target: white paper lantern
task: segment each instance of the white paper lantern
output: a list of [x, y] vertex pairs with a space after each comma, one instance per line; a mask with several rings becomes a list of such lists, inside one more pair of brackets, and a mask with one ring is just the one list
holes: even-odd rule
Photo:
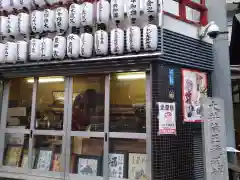
[[32, 0], [33, 2], [33, 4], [40, 6], [40, 7], [46, 4], [46, 1], [44, 0]]
[[0, 27], [1, 35], [6, 36], [8, 35], [8, 25], [7, 27], [8, 23], [8, 18], [4, 16], [0, 16]]
[[110, 5], [108, 1], [106, 0], [99, 0], [97, 3], [97, 23], [99, 24], [101, 23], [108, 24], [110, 12]]
[[41, 59], [46, 60], [50, 60], [52, 59], [53, 49], [53, 43], [52, 39], [48, 38], [42, 38], [41, 40], [40, 49], [41, 55]]
[[18, 29], [19, 33], [24, 34], [28, 34], [30, 29], [30, 18], [29, 14], [25, 13], [19, 13], [18, 16]]
[[20, 3], [22, 7], [30, 8], [32, 1], [33, 0], [20, 0]]
[[17, 61], [23, 62], [27, 61], [28, 49], [28, 43], [25, 41], [18, 41], [17, 44]]
[[124, 20], [124, 1], [122, 0], [111, 0], [111, 18], [115, 21], [120, 21]]
[[128, 1], [127, 6], [127, 16], [130, 18], [137, 18], [135, 19], [139, 18], [140, 14], [140, 0], [126, 0]]
[[121, 29], [117, 28], [112, 30], [111, 31], [111, 37], [110, 35], [111, 42], [110, 47], [111, 45], [111, 53], [114, 54], [122, 54], [124, 50], [124, 31]]
[[55, 10], [47, 9], [45, 9], [43, 13], [43, 30], [47, 32], [50, 31], [48, 32], [53, 32], [55, 29]]
[[81, 25], [84, 26], [88, 26], [86, 25], [92, 26], [93, 22], [93, 4], [88, 2], [83, 2], [85, 3], [81, 4]]
[[0, 43], [0, 63], [5, 63], [5, 44], [4, 43]]
[[2, 10], [11, 11], [12, 11], [13, 7], [13, 3], [12, 0], [1, 0], [1, 1]]
[[68, 10], [66, 8], [62, 7], [58, 7], [56, 10], [56, 19], [55, 17], [56, 28], [58, 32], [62, 33], [66, 31], [68, 27]]
[[20, 9], [24, 7], [29, 8], [31, 4], [31, 0], [12, 0], [13, 2], [13, 7], [16, 9]]
[[18, 33], [18, 16], [14, 15], [13, 16], [12, 14], [8, 16], [8, 25], [7, 23], [8, 30], [8, 34], [14, 36], [16, 36]]
[[140, 51], [141, 43], [141, 35], [140, 28], [136, 26], [132, 26], [127, 29], [126, 37], [127, 43], [127, 48], [128, 52], [136, 52]]
[[69, 26], [72, 27], [80, 27], [81, 17], [80, 15], [81, 11], [81, 5], [77, 4], [74, 3], [73, 5], [72, 3], [69, 9]]
[[41, 53], [40, 49], [41, 41], [40, 39], [34, 39], [36, 38], [32, 39], [31, 38], [30, 45], [30, 53], [29, 51], [30, 55], [30, 59], [33, 60], [40, 60], [41, 58]]
[[107, 55], [108, 51], [108, 33], [106, 31], [102, 30], [98, 30], [97, 32], [96, 30], [95, 37], [95, 50], [97, 55]]
[[158, 8], [158, 4], [157, 0], [144, 0], [144, 14], [149, 15], [151, 15], [156, 16], [158, 13], [157, 8], [158, 10], [157, 6]]
[[47, 3], [51, 5], [57, 3], [61, 1], [59, 0], [46, 0]]
[[13, 7], [16, 9], [20, 9], [22, 6], [20, 2], [20, 0], [12, 0], [13, 2]]
[[148, 51], [152, 51], [157, 49], [158, 39], [158, 29], [156, 25], [152, 24], [150, 24], [146, 25], [143, 29], [143, 41], [144, 49]]
[[42, 33], [43, 31], [43, 11], [35, 10], [34, 10], [31, 15], [31, 28], [34, 33]]
[[74, 34], [69, 34], [67, 38], [67, 56], [70, 58], [77, 58], [79, 56], [80, 46], [80, 39], [78, 35]]
[[53, 58], [58, 59], [63, 59], [65, 58], [66, 50], [66, 38], [62, 36], [55, 36], [53, 42]]
[[17, 43], [13, 42], [7, 42], [5, 45], [5, 61], [8, 63], [15, 63], [17, 60]]
[[83, 57], [90, 57], [92, 56], [93, 46], [93, 35], [89, 33], [82, 33], [80, 37], [80, 56]]

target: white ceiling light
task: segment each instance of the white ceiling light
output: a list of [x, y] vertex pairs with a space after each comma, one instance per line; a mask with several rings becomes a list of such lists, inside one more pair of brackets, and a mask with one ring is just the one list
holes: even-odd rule
[[[64, 77], [40, 77], [38, 81], [40, 83], [48, 83], [63, 82], [64, 81]], [[34, 79], [32, 78], [28, 79], [27, 80], [28, 83], [33, 83], [34, 81]]]
[[130, 73], [118, 74], [117, 77], [118, 80], [126, 80], [141, 79], [145, 79], [146, 78], [146, 74], [144, 72], [142, 73]]

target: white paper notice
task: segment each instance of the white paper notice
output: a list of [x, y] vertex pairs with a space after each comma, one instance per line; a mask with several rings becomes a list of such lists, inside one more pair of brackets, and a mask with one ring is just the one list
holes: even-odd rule
[[175, 103], [157, 102], [158, 108], [158, 116], [159, 128], [158, 133], [159, 135], [166, 134], [176, 134], [176, 118]]

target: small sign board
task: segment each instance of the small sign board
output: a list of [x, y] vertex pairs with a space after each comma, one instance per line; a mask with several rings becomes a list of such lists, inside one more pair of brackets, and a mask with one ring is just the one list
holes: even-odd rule
[[203, 141], [204, 151], [205, 173], [205, 180], [224, 180], [229, 179], [228, 176], [228, 165], [226, 147], [226, 137], [224, 117], [224, 103], [222, 99], [218, 98], [206, 98], [202, 101], [203, 125]]
[[159, 135], [168, 134], [176, 134], [176, 110], [175, 103], [159, 102], [157, 102], [158, 108], [158, 120], [159, 126], [158, 133]]

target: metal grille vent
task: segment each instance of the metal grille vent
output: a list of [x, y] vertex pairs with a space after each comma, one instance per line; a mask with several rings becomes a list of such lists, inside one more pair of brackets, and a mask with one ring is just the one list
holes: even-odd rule
[[213, 70], [213, 52], [212, 45], [208, 43], [192, 38], [183, 35], [164, 29], [163, 33], [164, 41], [164, 48], [163, 50], [164, 54], [160, 59], [167, 62], [175, 63], [191, 67], [195, 67], [208, 70]]

